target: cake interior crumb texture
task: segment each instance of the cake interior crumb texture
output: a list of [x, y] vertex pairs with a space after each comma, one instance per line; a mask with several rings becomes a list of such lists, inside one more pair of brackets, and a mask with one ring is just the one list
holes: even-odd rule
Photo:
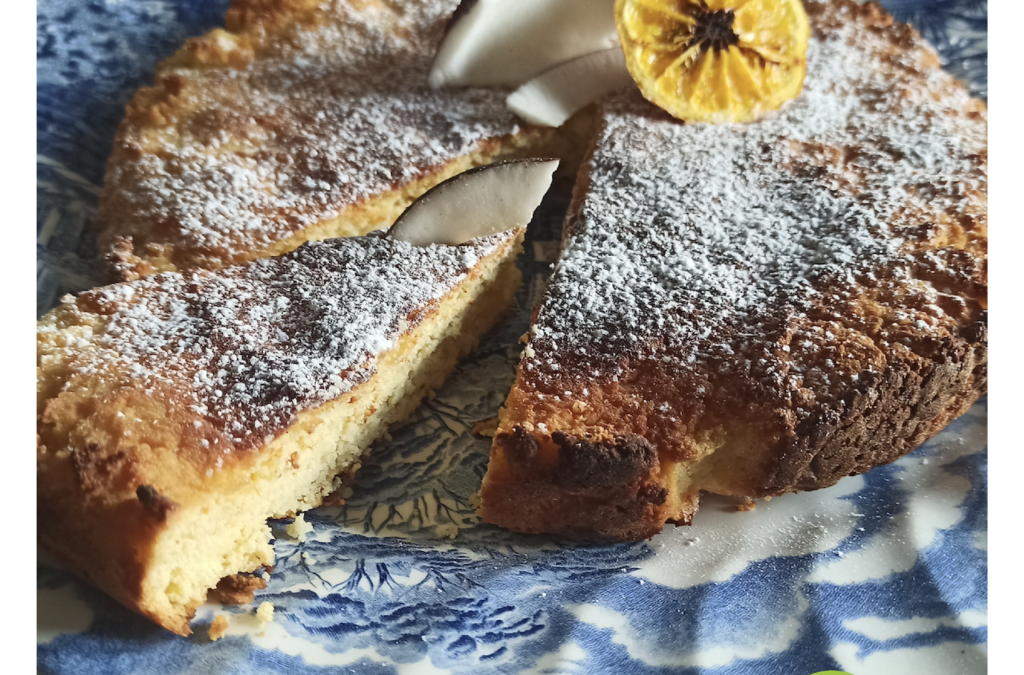
[[301, 543], [305, 543], [307, 534], [314, 531], [313, 526], [306, 521], [303, 514], [299, 513], [295, 518], [292, 523], [286, 526], [286, 531], [288, 535], [294, 538]]
[[419, 249], [383, 238], [355, 238], [311, 243], [288, 255], [214, 272], [168, 273], [85, 293], [48, 314], [39, 324], [39, 537], [75, 570], [129, 607], [186, 636], [191, 616], [221, 578], [275, 563], [267, 519], [287, 517], [317, 506], [333, 489], [333, 477], [356, 469], [369, 446], [394, 422], [404, 419], [447, 375], [508, 307], [521, 275], [516, 266], [521, 230], [478, 240], [473, 245]]
[[272, 622], [274, 617], [274, 605], [270, 602], [262, 602], [256, 610], [255, 615], [260, 624]]

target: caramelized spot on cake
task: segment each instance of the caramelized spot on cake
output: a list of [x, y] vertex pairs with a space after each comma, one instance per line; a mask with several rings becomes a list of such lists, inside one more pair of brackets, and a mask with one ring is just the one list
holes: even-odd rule
[[243, 605], [253, 602], [255, 591], [265, 589], [267, 585], [266, 579], [249, 574], [234, 574], [223, 578], [209, 593], [208, 600], [214, 602], [231, 605]]
[[76, 448], [71, 451], [72, 462], [80, 479], [80, 483], [83, 491], [88, 493], [111, 484], [122, 487], [132, 484], [136, 477], [136, 460], [130, 454], [120, 450], [111, 453], [105, 452], [97, 443], [88, 443], [84, 450]]
[[137, 498], [148, 511], [159, 521], [165, 521], [168, 513], [176, 508], [177, 504], [169, 498], [159, 493], [156, 489], [149, 485], [140, 485], [136, 491]]
[[663, 486], [649, 483], [642, 486], [638, 491], [638, 500], [660, 506], [664, 504], [668, 495], [668, 490]]
[[650, 474], [658, 465], [657, 451], [649, 442], [638, 436], [616, 438], [614, 442], [576, 439], [557, 431], [551, 437], [559, 447], [558, 479], [565, 485], [594, 486], [630, 483]]
[[496, 439], [505, 449], [506, 456], [514, 463], [519, 465], [528, 466], [538, 454], [539, 444], [535, 437], [520, 426], [516, 426], [510, 434], [502, 434]]

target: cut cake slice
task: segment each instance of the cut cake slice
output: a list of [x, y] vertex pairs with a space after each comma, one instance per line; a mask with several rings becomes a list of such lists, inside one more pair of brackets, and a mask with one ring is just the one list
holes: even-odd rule
[[803, 94], [759, 124], [713, 126], [679, 123], [629, 91], [603, 103], [594, 148], [582, 167], [565, 226], [563, 250], [533, 324], [514, 385], [501, 416], [482, 490], [482, 519], [521, 532], [552, 532], [588, 538], [639, 539], [658, 533], [666, 522], [689, 523], [702, 491], [753, 498], [819, 488], [903, 456], [965, 411], [987, 387], [987, 126], [985, 108], [939, 67], [938, 57], [911, 27], [899, 24], [877, 6], [837, 0], [806, 3], [814, 28]]
[[154, 86], [141, 89], [130, 102], [115, 139], [100, 200], [99, 247], [109, 272], [117, 282], [160, 271], [219, 267], [290, 251], [305, 241], [357, 235], [390, 225], [415, 198], [437, 183], [466, 169], [511, 156], [562, 156], [554, 130], [524, 125], [505, 106], [506, 91], [474, 89], [430, 89], [426, 76], [457, 0], [412, 0], [392, 2], [293, 0], [233, 0], [224, 29], [193, 39], [157, 69]]
[[86, 292], [48, 313], [38, 324], [38, 536], [72, 569], [129, 608], [181, 635], [190, 634], [189, 619], [220, 579], [275, 563], [267, 518], [288, 516], [319, 505], [339, 474], [355, 471], [366, 448], [393, 423], [407, 416], [506, 309], [520, 280], [516, 263], [523, 232], [521, 228], [456, 246], [417, 247], [377, 235], [308, 243], [290, 253], [216, 271], [168, 272]]

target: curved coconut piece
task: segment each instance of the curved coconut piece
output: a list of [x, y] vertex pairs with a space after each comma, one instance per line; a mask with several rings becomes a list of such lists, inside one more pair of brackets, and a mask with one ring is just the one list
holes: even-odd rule
[[572, 115], [590, 103], [621, 88], [636, 85], [626, 66], [622, 50], [618, 46], [583, 56], [554, 67], [524, 84], [507, 98], [507, 106], [525, 121], [534, 124], [553, 127], [561, 126]]
[[550, 185], [559, 161], [554, 159], [523, 159], [502, 162], [470, 170], [444, 181], [422, 195], [400, 216], [388, 231], [387, 236], [417, 246], [428, 246], [432, 244], [459, 245], [476, 238], [495, 234], [527, 225]]
[[458, 86], [516, 86], [560, 63], [610, 46], [618, 41], [614, 18], [614, 0], [465, 0], [454, 15], [447, 34], [436, 55], [428, 79], [431, 87]]

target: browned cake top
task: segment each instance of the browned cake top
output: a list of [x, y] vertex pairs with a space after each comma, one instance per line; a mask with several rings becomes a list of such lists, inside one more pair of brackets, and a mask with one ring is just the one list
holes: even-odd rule
[[227, 23], [237, 34], [218, 31], [192, 41], [157, 72], [156, 87], [138, 92], [118, 133], [105, 182], [100, 222], [107, 236], [133, 236], [136, 251], [144, 252], [147, 243], [172, 245], [182, 257], [201, 256], [189, 266], [214, 266], [243, 259], [239, 254], [262, 249], [373, 195], [399, 188], [474, 150], [483, 140], [518, 132], [518, 120], [505, 108], [503, 91], [429, 89], [426, 83], [429, 66], [457, 0], [417, 0], [399, 3], [335, 2], [261, 15], [260, 6], [282, 7], [304, 3], [236, 2]]
[[194, 429], [197, 437], [185, 444], [225, 452], [255, 448], [289, 425], [297, 414], [345, 393], [374, 375], [377, 355], [394, 346], [402, 334], [419, 324], [480, 260], [508, 242], [513, 233], [504, 233], [458, 246], [417, 247], [375, 236], [309, 243], [288, 254], [214, 272], [166, 273], [89, 291], [56, 310], [56, 319], [39, 323], [41, 385], [52, 399], [62, 390], [79, 391], [108, 404], [122, 396], [153, 399]]
[[[929, 348], [978, 319], [985, 305], [986, 121], [982, 106], [939, 68], [936, 56], [910, 27], [896, 25], [876, 8], [839, 1], [807, 4], [816, 30], [809, 46], [807, 78], [802, 96], [762, 122], [743, 125], [684, 124], [666, 116], [631, 91], [606, 101], [581, 203], [567, 221], [566, 241], [520, 369], [519, 389], [534, 393], [537, 409], [588, 403], [596, 410], [620, 409], [622, 419], [602, 418], [620, 433], [640, 433], [657, 442], [659, 432], [714, 423], [708, 416], [743, 414], [749, 422], [789, 416], [788, 427], [885, 365], [885, 350], [910, 350], [927, 355]], [[628, 394], [614, 394], [620, 378], [630, 378]]]

